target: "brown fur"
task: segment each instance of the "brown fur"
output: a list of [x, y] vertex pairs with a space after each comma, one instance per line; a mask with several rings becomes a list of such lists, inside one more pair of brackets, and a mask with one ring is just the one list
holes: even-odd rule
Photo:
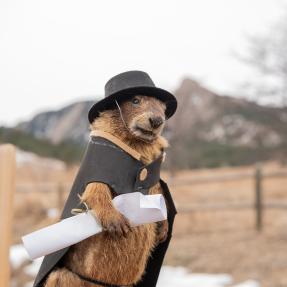
[[[128, 220], [114, 208], [111, 201], [113, 196], [108, 186], [102, 183], [91, 183], [87, 187], [82, 196], [82, 198], [93, 211], [106, 231], [91, 237], [73, 246], [66, 255], [64, 259], [63, 265], [84, 276], [112, 284], [125, 285], [129, 286], [134, 284], [140, 280], [144, 272], [149, 255], [158, 242], [165, 241], [168, 227], [167, 220], [157, 224], [148, 224], [132, 228], [130, 228]], [[156, 99], [142, 96], [139, 97], [141, 101], [140, 105], [135, 105], [130, 101], [121, 104], [122, 115], [125, 123], [123, 123], [118, 109], [104, 111], [100, 115], [91, 125], [91, 129], [104, 131], [114, 135], [139, 152], [142, 156], [144, 162], [149, 163], [159, 156], [163, 148], [167, 147], [167, 141], [160, 134], [162, 130], [162, 126], [156, 130], [153, 130], [153, 135], [148, 137], [144, 134], [131, 132], [132, 128], [139, 123], [143, 129], [150, 129], [148, 119], [151, 115], [164, 116], [164, 105]], [[99, 286], [81, 280], [74, 274], [63, 268], [51, 272], [48, 278], [45, 287], [93, 287]], [[161, 193], [161, 186], [158, 184], [150, 189], [149, 193], [154, 194]]]

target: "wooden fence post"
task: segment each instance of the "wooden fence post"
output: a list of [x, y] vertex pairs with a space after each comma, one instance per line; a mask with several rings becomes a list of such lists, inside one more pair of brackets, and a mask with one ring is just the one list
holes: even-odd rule
[[262, 169], [260, 164], [258, 164], [256, 165], [255, 174], [255, 204], [256, 222], [256, 229], [257, 231], [261, 231], [262, 227], [262, 217], [263, 213], [262, 198]]
[[9, 253], [12, 236], [11, 229], [12, 225], [13, 203], [13, 195], [15, 188], [15, 171], [16, 165], [15, 150], [14, 146], [9, 144], [0, 145], [0, 287], [5, 287], [10, 286], [10, 270]]

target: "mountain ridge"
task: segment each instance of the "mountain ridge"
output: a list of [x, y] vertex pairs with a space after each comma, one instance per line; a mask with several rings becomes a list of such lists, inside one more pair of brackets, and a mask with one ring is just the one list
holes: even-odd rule
[[[169, 164], [181, 168], [186, 168], [208, 166], [229, 165], [250, 164], [262, 160], [286, 158], [287, 142], [287, 108], [263, 106], [248, 100], [215, 93], [192, 79], [185, 78], [174, 93], [178, 100], [178, 110], [174, 117], [169, 120], [164, 133], [171, 143]], [[88, 112], [94, 101], [83, 101], [71, 104], [61, 109], [38, 114], [29, 121], [21, 123], [15, 127], [22, 132], [33, 136], [38, 139], [48, 140], [53, 144], [70, 143], [84, 146], [88, 139], [89, 133], [89, 125], [87, 117]]]

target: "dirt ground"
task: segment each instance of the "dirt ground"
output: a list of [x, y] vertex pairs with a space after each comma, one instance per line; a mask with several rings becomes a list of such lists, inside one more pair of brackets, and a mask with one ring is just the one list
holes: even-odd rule
[[[263, 214], [263, 228], [261, 232], [256, 231], [255, 226], [254, 193], [254, 167], [242, 167], [238, 168], [222, 168], [179, 172], [172, 179], [167, 172], [163, 175], [169, 183], [179, 212], [175, 224], [175, 228], [172, 241], [164, 264], [188, 267], [192, 272], [211, 273], [230, 273], [237, 282], [249, 279], [254, 279], [259, 281], [263, 287], [277, 287], [287, 286], [287, 209], [265, 208]], [[73, 180], [77, 167], [74, 167], [56, 171], [36, 169], [31, 166], [23, 166], [18, 168], [17, 175], [17, 190], [15, 198], [14, 220], [13, 231], [14, 244], [19, 243], [21, 236], [57, 220], [57, 216], [48, 212], [52, 207], [55, 212], [63, 204]], [[278, 202], [287, 204], [287, 177], [267, 178], [263, 180], [263, 197], [264, 203]], [[206, 179], [218, 177], [233, 176], [239, 174], [251, 174], [249, 178], [203, 182]], [[287, 170], [275, 163], [270, 163], [263, 165], [263, 173]], [[13, 277], [21, 277], [25, 282], [32, 279], [24, 276], [22, 270], [13, 270]], [[211, 209], [203, 207], [217, 205], [224, 206], [225, 209]], [[235, 209], [234, 204], [244, 203], [246, 207], [242, 209]], [[181, 184], [188, 180], [192, 180], [192, 183]]]

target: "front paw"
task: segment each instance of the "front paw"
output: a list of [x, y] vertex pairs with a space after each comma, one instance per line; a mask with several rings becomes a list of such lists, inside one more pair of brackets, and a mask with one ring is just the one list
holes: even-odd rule
[[121, 236], [125, 236], [131, 231], [131, 227], [129, 222], [127, 218], [125, 217], [120, 213], [115, 211], [100, 218], [100, 222], [102, 226], [104, 231], [108, 232], [111, 236], [116, 237]]
[[166, 220], [164, 221], [158, 222], [157, 227], [157, 242], [158, 244], [163, 242], [167, 239], [168, 231], [168, 221]]

